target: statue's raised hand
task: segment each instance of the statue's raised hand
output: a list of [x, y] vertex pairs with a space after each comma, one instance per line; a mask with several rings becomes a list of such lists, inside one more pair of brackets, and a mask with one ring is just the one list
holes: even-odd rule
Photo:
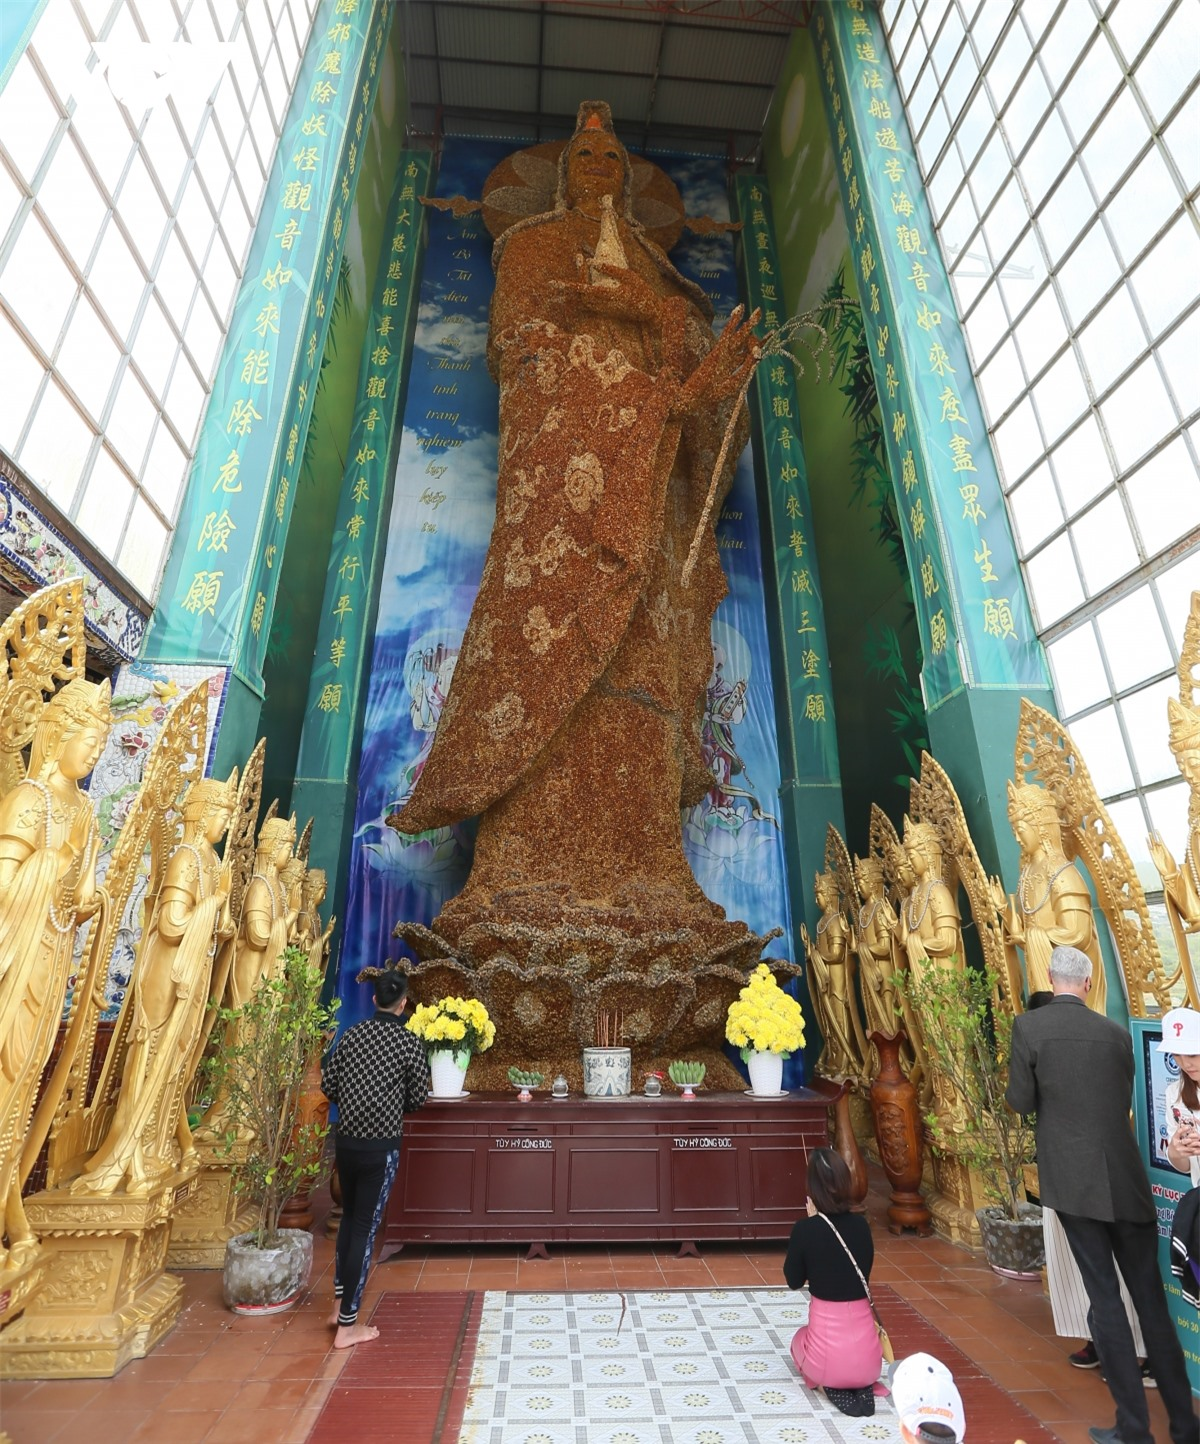
[[1173, 856], [1163, 841], [1160, 834], [1156, 832], [1152, 832], [1147, 839], [1150, 856], [1160, 876], [1164, 880], [1174, 877], [1178, 870]]
[[[639, 274], [629, 268], [587, 262], [580, 256], [580, 282], [554, 281], [550, 283], [550, 295], [564, 304], [575, 303], [588, 312], [634, 322], [659, 324], [662, 299]], [[588, 268], [599, 276], [595, 281], [587, 280]]]
[[752, 329], [761, 317], [757, 308], [748, 318], [744, 318], [744, 307], [738, 306], [731, 315], [727, 325], [708, 354], [683, 385], [678, 399], [672, 410], [676, 415], [714, 406], [737, 392], [749, 378], [763, 353], [763, 345]]

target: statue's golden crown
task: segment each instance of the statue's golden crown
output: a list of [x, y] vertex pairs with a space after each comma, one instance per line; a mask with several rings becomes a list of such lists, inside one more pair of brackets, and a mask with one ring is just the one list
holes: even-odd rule
[[45, 721], [77, 726], [99, 725], [106, 728], [112, 725], [113, 719], [111, 708], [111, 686], [107, 678], [97, 685], [82, 679], [75, 679], [59, 690], [48, 702], [44, 715]]
[[1169, 742], [1173, 752], [1189, 751], [1200, 747], [1200, 709], [1177, 700], [1172, 697], [1167, 699], [1169, 734]]

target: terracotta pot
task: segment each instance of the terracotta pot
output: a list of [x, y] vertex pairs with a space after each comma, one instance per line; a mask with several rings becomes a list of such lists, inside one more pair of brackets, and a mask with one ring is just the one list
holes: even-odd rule
[[889, 1231], [899, 1234], [904, 1228], [912, 1228], [925, 1237], [932, 1231], [930, 1214], [919, 1190], [923, 1169], [921, 1117], [916, 1090], [900, 1068], [899, 1053], [903, 1040], [902, 1033], [890, 1037], [875, 1031], [870, 1035], [880, 1060], [879, 1072], [870, 1089], [871, 1108], [881, 1161], [892, 1189], [888, 1211]]

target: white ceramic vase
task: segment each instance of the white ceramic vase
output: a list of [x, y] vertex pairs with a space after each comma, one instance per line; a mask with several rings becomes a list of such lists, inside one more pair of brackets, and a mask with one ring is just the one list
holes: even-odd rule
[[748, 1066], [751, 1089], [755, 1094], [767, 1096], [778, 1096], [782, 1091], [783, 1056], [768, 1050], [753, 1050], [748, 1060]]
[[631, 1090], [631, 1049], [621, 1047], [605, 1048], [591, 1047], [583, 1050], [584, 1095], [588, 1097], [628, 1097]]
[[443, 1049], [431, 1053], [429, 1057], [431, 1080], [430, 1096], [434, 1098], [457, 1098], [463, 1095], [465, 1076], [471, 1055], [469, 1050], [452, 1051]]

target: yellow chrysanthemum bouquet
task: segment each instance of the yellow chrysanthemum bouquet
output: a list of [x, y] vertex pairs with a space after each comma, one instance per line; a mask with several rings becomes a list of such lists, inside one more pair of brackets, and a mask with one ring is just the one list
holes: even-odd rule
[[785, 1059], [804, 1046], [804, 1018], [799, 1002], [779, 986], [767, 963], [760, 963], [727, 1012], [726, 1039], [741, 1050], [745, 1062], [753, 1051], [777, 1053]]
[[406, 1026], [409, 1030], [424, 1042], [428, 1055], [440, 1052], [459, 1052], [481, 1053], [492, 1046], [497, 1032], [484, 1005], [476, 999], [446, 996], [433, 1003], [417, 1005]]

